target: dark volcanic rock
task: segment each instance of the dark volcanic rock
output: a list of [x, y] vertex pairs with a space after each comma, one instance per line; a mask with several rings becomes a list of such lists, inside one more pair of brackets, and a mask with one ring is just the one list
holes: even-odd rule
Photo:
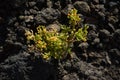
[[99, 0], [100, 2], [100, 4], [104, 4], [108, 1], [106, 0]]
[[47, 28], [45, 29], [50, 30], [57, 30], [59, 33], [60, 29], [60, 25], [56, 24], [51, 24], [45, 27]]
[[102, 29], [104, 30], [100, 30], [100, 36], [105, 37], [109, 37], [110, 36], [110, 32], [108, 30]]
[[99, 36], [101, 40], [101, 41], [105, 42], [109, 42], [110, 32], [108, 30], [102, 29], [104, 30], [100, 30]]
[[120, 41], [120, 29], [117, 29], [113, 35], [113, 36], [112, 40], [113, 38], [112, 43], [113, 46], [118, 48], [119, 49], [120, 49], [120, 45], [119, 47]]
[[[79, 61], [78, 58], [75, 58], [75, 54], [72, 61], [72, 60], [70, 62], [68, 61], [63, 64], [66, 71], [67, 69], [68, 73], [71, 73], [71, 72], [74, 73], [75, 72], [79, 73], [77, 74], [82, 79], [84, 75], [86, 78], [85, 79], [88, 79], [91, 78], [92, 76], [95, 76], [96, 79], [98, 79], [98, 80], [100, 79], [103, 80], [103, 78], [102, 75], [104, 74], [100, 71], [100, 69], [97, 69], [93, 66], [91, 64], [88, 64], [86, 62]], [[68, 76], [65, 76], [65, 78], [67, 78], [66, 80], [68, 80]], [[73, 78], [72, 80], [74, 79], [75, 76], [77, 78], [75, 75], [74, 77], [70, 77]], [[68, 67], [68, 62], [70, 66]], [[68, 74], [69, 75], [69, 74]], [[71, 79], [70, 79], [71, 80]]]
[[109, 54], [111, 58], [111, 60], [113, 63], [114, 64], [120, 64], [120, 51], [117, 49], [111, 49], [110, 51], [109, 49]]
[[117, 3], [112, 1], [110, 2], [109, 3], [109, 7], [112, 7], [117, 5]]
[[74, 6], [70, 4], [66, 6], [62, 11], [63, 14], [67, 15], [72, 8], [73, 10]]
[[109, 22], [113, 24], [114, 24], [118, 22], [118, 18], [115, 16], [109, 16], [108, 19]]
[[55, 75], [54, 70], [52, 66], [53, 65], [48, 64], [44, 62], [39, 59], [33, 60], [30, 59], [28, 53], [27, 53], [23, 52], [25, 53], [21, 53], [17, 55], [15, 55], [10, 57], [0, 64], [0, 79], [3, 80], [55, 80]]
[[92, 41], [93, 40], [97, 37], [98, 37], [98, 33], [96, 31], [92, 30], [90, 30], [88, 36], [88, 40]]
[[63, 76], [62, 80], [72, 80], [70, 79], [75, 80], [79, 80], [79, 76], [78, 78], [77, 74], [73, 73], [66, 75]]
[[82, 1], [76, 1], [74, 4], [74, 6], [80, 13], [85, 14], [83, 13], [88, 14], [90, 12], [90, 8], [88, 4], [86, 2]]
[[[120, 10], [120, 1], [118, 0], [0, 0], [0, 80], [120, 80], [120, 26]], [[35, 52], [36, 50], [33, 51], [33, 54], [28, 51], [27, 46], [25, 34], [25, 30], [27, 29], [31, 29], [36, 32], [36, 27], [43, 24], [48, 30], [53, 29], [57, 29], [60, 33], [60, 28], [59, 24], [63, 24], [68, 25], [68, 20], [67, 15], [69, 11], [70, 10], [74, 8], [76, 8], [81, 15], [82, 20], [81, 21], [82, 25], [87, 24], [85, 23], [89, 24], [87, 42], [75, 42], [72, 49], [72, 53], [69, 55], [63, 60], [58, 61], [56, 60], [51, 60], [49, 63], [44, 61], [40, 58], [40, 54]], [[34, 57], [34, 52], [37, 55], [35, 56]]]
[[99, 4], [99, 0], [92, 0], [93, 4]]
[[33, 22], [34, 17], [32, 16], [34, 15], [25, 16], [21, 16], [23, 15], [19, 16], [20, 21], [21, 20], [23, 20], [27, 23], [28, 22]]
[[39, 24], [44, 24], [51, 23], [56, 20], [60, 17], [60, 13], [59, 10], [51, 8], [47, 8], [43, 10], [42, 10], [39, 12], [38, 13], [35, 17], [36, 23]]
[[79, 46], [82, 50], [86, 50], [88, 48], [89, 44], [86, 42], [82, 42], [84, 43], [80, 43]]
[[31, 7], [36, 5], [36, 2], [32, 1], [27, 3], [29, 4], [30, 8]]

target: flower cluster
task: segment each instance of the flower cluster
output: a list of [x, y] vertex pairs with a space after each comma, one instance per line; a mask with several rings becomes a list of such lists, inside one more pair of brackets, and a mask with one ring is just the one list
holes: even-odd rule
[[76, 9], [72, 9], [69, 13], [67, 17], [68, 17], [69, 21], [69, 26], [63, 25], [61, 25], [61, 30], [59, 32], [55, 29], [51, 30], [48, 30], [44, 27], [46, 26], [38, 26], [36, 30], [38, 31], [34, 33], [33, 32], [33, 31], [26, 30], [26, 33], [25, 34], [28, 42], [29, 44], [31, 40], [34, 41], [34, 44], [33, 44], [35, 48], [36, 49], [40, 51], [42, 57], [47, 60], [50, 60], [51, 58], [58, 59], [58, 60], [61, 59], [69, 53], [71, 52], [71, 46], [70, 46], [73, 42], [78, 41], [85, 41], [87, 40], [87, 36], [88, 30], [87, 32], [88, 27], [89, 26], [85, 25], [86, 26], [79, 28], [74, 27], [78, 25], [78, 24], [81, 20], [81, 19], [77, 13], [77, 10]]

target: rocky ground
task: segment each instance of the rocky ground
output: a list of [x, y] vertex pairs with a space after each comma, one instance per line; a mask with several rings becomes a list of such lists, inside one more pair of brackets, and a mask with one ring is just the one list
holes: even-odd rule
[[[120, 80], [120, 26], [120, 1], [118, 0], [0, 0], [0, 80]], [[67, 17], [66, 19], [67, 12], [72, 8], [76, 8], [83, 19], [83, 23], [89, 24], [88, 37], [88, 41], [86, 42], [78, 43], [74, 43], [74, 47], [75, 46], [72, 58], [69, 58], [64, 60], [60, 62], [55, 61], [51, 62], [46, 62], [39, 57], [35, 58], [33, 57], [35, 52], [34, 50], [31, 54], [27, 49], [27, 46], [25, 36], [25, 30], [28, 29], [33, 29], [33, 30], [39, 25], [44, 25], [48, 26], [51, 24], [67, 24]]]

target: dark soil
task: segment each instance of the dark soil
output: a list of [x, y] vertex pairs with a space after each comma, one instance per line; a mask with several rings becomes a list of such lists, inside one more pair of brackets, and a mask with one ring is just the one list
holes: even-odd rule
[[[0, 80], [120, 80], [120, 1], [118, 0], [0, 0]], [[27, 49], [26, 39], [24, 34], [26, 29], [30, 29], [35, 30], [35, 28], [39, 25], [44, 25], [48, 26], [55, 23], [58, 24], [68, 24], [67, 15], [68, 10], [72, 8], [76, 8], [83, 19], [83, 23], [89, 24], [88, 36], [88, 40], [87, 42], [77, 43], [79, 42], [74, 43], [74, 47], [72, 57], [66, 59], [60, 62], [58, 62], [54, 60], [50, 62], [46, 62], [40, 57], [34, 57], [34, 54], [39, 54], [35, 51], [34, 51], [30, 53]]]

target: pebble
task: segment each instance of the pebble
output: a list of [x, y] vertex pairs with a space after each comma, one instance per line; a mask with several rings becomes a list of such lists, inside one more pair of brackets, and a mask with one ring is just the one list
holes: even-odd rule
[[95, 38], [93, 41], [94, 43], [92, 44], [96, 44], [100, 43], [100, 39], [99, 38]]
[[112, 7], [117, 5], [117, 3], [115, 2], [109, 2], [109, 6]]
[[93, 2], [92, 0], [93, 4], [96, 4], [94, 5], [99, 4], [99, 0], [93, 0]]
[[87, 42], [82, 42], [84, 43], [80, 43], [79, 46], [81, 49], [87, 49], [89, 45]]
[[91, 41], [97, 37], [98, 37], [98, 32], [97, 34], [94, 30], [90, 30], [88, 34], [88, 40], [92, 40]]
[[110, 37], [111, 35], [109, 31], [105, 29], [101, 30], [100, 30], [99, 36], [102, 43], [103, 42], [108, 43], [110, 41]]
[[113, 35], [113, 40], [116, 42], [114, 43], [120, 44], [120, 29], [117, 29]]
[[94, 76], [89, 76], [88, 80], [97, 80], [98, 78]]
[[102, 21], [105, 21], [105, 14], [102, 12], [98, 12], [98, 15]]
[[36, 24], [45, 24], [49, 23], [49, 24], [53, 22], [58, 19], [61, 15], [60, 11], [56, 9], [50, 8], [46, 8], [46, 9], [39, 11], [35, 17], [35, 20]]
[[97, 25], [92, 24], [88, 24], [89, 28], [89, 30], [94, 30], [95, 31], [97, 27], [95, 26]]
[[36, 5], [36, 2], [34, 1], [30, 1], [32, 2], [28, 2], [29, 6], [32, 7]]
[[72, 80], [70, 79], [75, 80], [80, 80], [76, 73], [70, 73], [72, 74], [64, 75], [62, 79], [63, 80]]
[[106, 2], [106, 0], [99, 0], [100, 5], [101, 4], [105, 4]]
[[62, 6], [60, 5], [60, 1], [56, 1], [58, 2], [55, 2], [55, 8], [57, 9], [61, 9]]
[[113, 34], [116, 35], [119, 37], [120, 37], [120, 29], [116, 29], [115, 33]]
[[113, 24], [109, 23], [108, 24], [109, 28], [111, 32], [114, 32], [115, 30], [115, 28]]
[[117, 23], [119, 21], [117, 17], [115, 16], [109, 16], [108, 19], [109, 22], [113, 24]]
[[108, 64], [112, 64], [111, 59], [110, 61], [110, 57], [109, 57], [107, 52], [105, 52], [105, 57]]
[[27, 10], [25, 10], [24, 13], [26, 15], [30, 15], [30, 12]]
[[104, 13], [105, 11], [106, 10], [104, 5], [102, 4], [100, 5], [96, 5], [96, 6], [99, 10], [100, 11]]
[[96, 47], [99, 49], [104, 49], [103, 44], [104, 43], [99, 43]]
[[47, 26], [46, 25], [46, 29], [52, 31], [50, 30], [55, 30], [60, 31], [60, 26], [57, 24], [51, 24]]
[[47, 0], [47, 4], [46, 2], [48, 8], [52, 8], [53, 6], [52, 1], [51, 0]]
[[104, 29], [102, 30], [100, 30], [99, 36], [103, 38], [109, 37], [110, 36], [110, 32], [108, 30]]
[[66, 6], [62, 11], [63, 14], [68, 15], [69, 11], [73, 9], [74, 7], [74, 6], [70, 4]]
[[33, 9], [31, 9], [29, 10], [30, 14], [32, 14], [36, 15], [37, 14], [37, 10]]
[[118, 64], [119, 66], [120, 62], [120, 50], [116, 49], [118, 48], [114, 48], [109, 50], [109, 54], [111, 57], [111, 61], [115, 63], [112, 64]]
[[25, 22], [29, 22], [33, 20], [35, 18], [31, 15], [29, 16], [25, 16], [22, 15], [18, 17], [22, 20], [25, 20]]
[[82, 1], [77, 1], [73, 4], [74, 6], [78, 11], [79, 12], [83, 14], [86, 13], [86, 14], [90, 13], [90, 8], [88, 4], [86, 2]]

